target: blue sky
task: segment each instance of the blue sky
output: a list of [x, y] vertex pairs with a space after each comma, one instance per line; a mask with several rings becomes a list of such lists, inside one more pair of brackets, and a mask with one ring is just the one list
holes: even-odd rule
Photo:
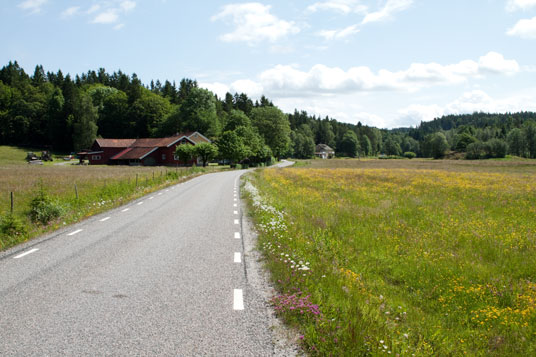
[[342, 121], [390, 128], [414, 125], [444, 114], [471, 113], [475, 111], [500, 112], [525, 110], [536, 111], [536, 0], [346, 0], [241, 2], [235, 1], [109, 0], [3, 0], [0, 10], [2, 38], [0, 65], [16, 60], [31, 74], [36, 64], [42, 64], [47, 72], [61, 70], [72, 75], [103, 67], [109, 72], [120, 70], [130, 74], [135, 72], [145, 84], [155, 80], [191, 78], [221, 96], [227, 91], [244, 92], [256, 100], [262, 93], [288, 113], [296, 108]]

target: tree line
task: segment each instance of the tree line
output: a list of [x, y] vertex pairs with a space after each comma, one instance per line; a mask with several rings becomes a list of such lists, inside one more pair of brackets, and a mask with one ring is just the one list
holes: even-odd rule
[[181, 132], [198, 131], [212, 140], [217, 147], [218, 157], [235, 162], [247, 161], [253, 164], [267, 161], [274, 157], [311, 158], [314, 154], [316, 144], [323, 143], [335, 149], [337, 155], [350, 157], [387, 155], [402, 156], [440, 157], [450, 150], [465, 152], [469, 158], [499, 156], [504, 152], [519, 156], [534, 157], [534, 128], [536, 117], [535, 113], [493, 114], [476, 113], [472, 115], [450, 116], [423, 123], [416, 128], [388, 130], [357, 124], [342, 123], [330, 117], [321, 118], [296, 109], [294, 113], [286, 114], [265, 97], [255, 102], [244, 93], [226, 93], [224, 99], [199, 86], [195, 80], [184, 78], [177, 84], [168, 80], [143, 84], [136, 74], [128, 75], [120, 71], [109, 73], [103, 68], [72, 77], [60, 71], [47, 73], [41, 65], [36, 66], [32, 75], [27, 74], [15, 60], [0, 68], [0, 145], [46, 147], [63, 152], [76, 151], [89, 148], [96, 137], [117, 138], [165, 137]]

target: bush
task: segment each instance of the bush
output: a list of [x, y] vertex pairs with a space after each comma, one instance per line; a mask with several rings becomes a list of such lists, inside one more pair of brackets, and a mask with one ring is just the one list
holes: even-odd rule
[[409, 159], [412, 159], [416, 157], [416, 154], [413, 152], [406, 152], [402, 155], [405, 157]]
[[504, 158], [506, 155], [508, 147], [506, 142], [503, 140], [494, 138], [494, 139], [489, 140], [486, 144], [488, 145], [486, 147], [488, 152], [488, 156], [492, 158]]
[[37, 194], [32, 200], [30, 204], [30, 210], [29, 214], [30, 218], [33, 222], [40, 223], [44, 225], [48, 224], [50, 221], [59, 217], [64, 213], [64, 209], [57, 200], [54, 200], [47, 194], [45, 190], [41, 187], [37, 193]]
[[27, 231], [26, 227], [22, 221], [18, 218], [12, 214], [8, 214], [0, 219], [0, 234], [8, 237], [21, 236], [26, 235]]
[[475, 142], [468, 145], [467, 144], [466, 153], [466, 159], [472, 160], [476, 160], [482, 158], [484, 154], [484, 148], [481, 142]]

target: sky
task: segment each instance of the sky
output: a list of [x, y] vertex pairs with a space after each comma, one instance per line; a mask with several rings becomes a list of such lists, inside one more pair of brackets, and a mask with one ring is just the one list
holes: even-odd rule
[[117, 0], [0, 0], [0, 30], [3, 35], [0, 47], [0, 67], [15, 59], [30, 75], [39, 63], [48, 71], [78, 74], [103, 67], [110, 73], [120, 70], [128, 74], [136, 73], [145, 85], [156, 79], [179, 82], [183, 78], [196, 79], [200, 85], [223, 97], [227, 91], [247, 94], [254, 100], [264, 95], [289, 114], [296, 109], [323, 117], [328, 116], [342, 122], [361, 123], [382, 128], [408, 127], [448, 114], [472, 113], [476, 111], [493, 112], [536, 111], [536, 0], [357, 0], [295, 1], [291, 0], [248, 2], [231, 1]]

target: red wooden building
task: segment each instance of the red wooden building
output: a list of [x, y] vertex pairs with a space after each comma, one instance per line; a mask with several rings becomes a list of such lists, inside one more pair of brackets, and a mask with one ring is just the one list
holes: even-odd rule
[[175, 154], [175, 150], [178, 145], [194, 145], [204, 142], [211, 142], [208, 138], [197, 132], [191, 132], [164, 138], [119, 139], [96, 139], [90, 150], [78, 153], [81, 159], [88, 159], [91, 165], [115, 164], [120, 165], [167, 166], [174, 166], [185, 163], [179, 161]]

